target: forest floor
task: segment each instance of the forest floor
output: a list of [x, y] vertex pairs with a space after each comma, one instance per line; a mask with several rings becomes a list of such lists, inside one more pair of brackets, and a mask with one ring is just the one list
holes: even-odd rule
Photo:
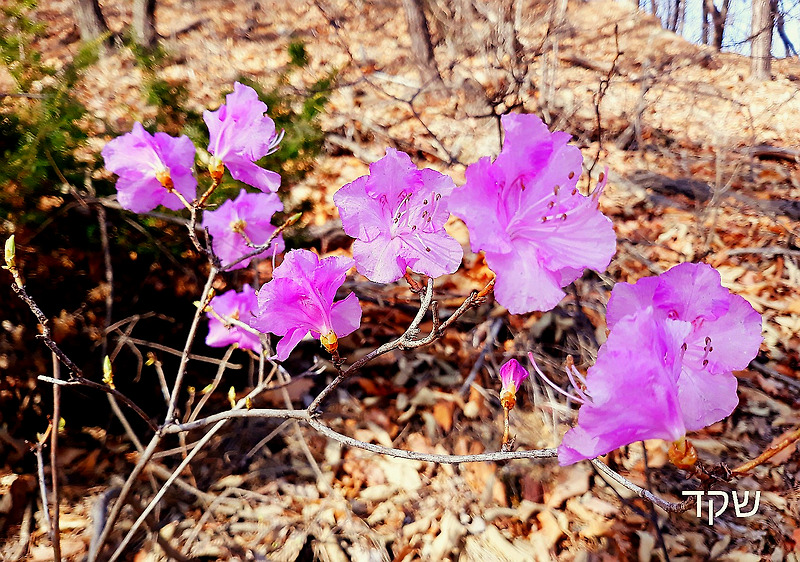
[[[554, 312], [513, 316], [491, 301], [426, 349], [384, 355], [331, 401], [325, 423], [364, 441], [419, 451], [461, 454], [498, 450], [503, 428], [496, 373], [503, 358], [533, 351], [556, 380], [568, 354], [584, 373], [605, 337], [605, 307], [612, 284], [659, 273], [682, 261], [703, 261], [719, 269], [726, 286], [749, 301], [764, 317], [764, 344], [750, 369], [738, 373], [740, 405], [731, 417], [691, 436], [704, 464], [735, 466], [752, 458], [800, 425], [800, 86], [800, 62], [775, 60], [771, 82], [751, 82], [747, 58], [694, 45], [661, 28], [656, 19], [609, 0], [570, 3], [565, 23], [550, 34], [548, 4], [527, 2], [520, 16], [520, 41], [530, 60], [522, 86], [506, 97], [514, 61], [473, 43], [487, 30], [448, 28], [447, 3], [433, 2], [432, 31], [445, 86], [423, 89], [412, 58], [400, 1], [158, 0], [157, 28], [170, 59], [158, 75], [187, 87], [189, 109], [215, 108], [240, 75], [271, 85], [288, 64], [288, 43], [305, 41], [311, 64], [291, 79], [299, 91], [335, 68], [336, 84], [321, 121], [328, 140], [312, 171], [295, 185], [283, 187], [287, 207], [311, 203], [304, 222], [318, 249], [347, 253], [331, 198], [339, 187], [361, 175], [390, 145], [410, 153], [417, 163], [448, 173], [461, 185], [466, 165], [500, 150], [497, 115], [508, 110], [536, 113], [574, 136], [593, 179], [608, 166], [610, 181], [599, 206], [614, 221], [619, 248], [606, 273], [584, 275]], [[205, 560], [661, 560], [796, 561], [800, 554], [800, 456], [794, 446], [737, 481], [715, 484], [715, 490], [761, 490], [757, 514], [739, 519], [730, 508], [710, 525], [693, 511], [668, 515], [604, 480], [587, 462], [563, 469], [551, 461], [439, 465], [388, 458], [333, 443], [306, 427], [286, 425], [266, 446], [258, 442], [278, 424], [242, 420], [230, 423], [197, 458], [158, 512], [162, 537], [187, 556]], [[120, 428], [100, 421], [62, 436], [62, 539], [65, 558], [81, 560], [93, 534], [92, 505], [130, 471], [138, 455]], [[100, 151], [109, 125], [120, 132], [156, 114], [142, 97], [143, 73], [125, 48], [115, 50], [85, 72], [77, 93], [91, 113], [86, 126], [98, 134], [90, 149]], [[403, 331], [413, 317], [415, 298], [401, 282], [382, 290], [358, 277], [351, 285], [364, 303], [363, 326], [343, 343], [348, 362]], [[554, 447], [575, 416], [537, 381], [529, 382], [511, 421], [518, 449]], [[624, 476], [672, 501], [682, 501], [681, 491], [700, 489], [700, 482], [668, 464], [664, 442], [636, 444], [606, 457]], [[35, 11], [49, 31], [37, 44], [45, 59], [61, 65], [76, 53], [79, 43], [70, 0], [49, 0]], [[492, 277], [481, 257], [466, 251], [463, 270], [436, 282], [437, 297], [446, 311]], [[21, 540], [30, 541], [27, 560], [53, 559], [45, 523], [37, 509], [31, 536], [21, 538], [19, 523], [5, 528], [6, 544], [0, 552], [10, 559]], [[0, 475], [3, 492], [17, 511], [35, 497], [36, 476], [6, 467]], [[181, 448], [156, 460], [135, 491], [143, 504], [180, 459]], [[130, 551], [130, 560], [161, 560], [167, 557], [151, 535], [142, 536]], [[130, 22], [129, 2], [106, 0], [102, 7], [114, 32]], [[298, 404], [307, 399], [315, 383], [303, 377], [289, 391]], [[454, 220], [447, 228], [468, 248], [465, 228]], [[276, 391], [261, 398], [258, 405], [284, 406]], [[221, 390], [206, 408], [224, 409], [228, 401]], [[244, 351], [235, 351], [232, 361], [253, 364]], [[118, 528], [129, 526], [136, 514], [129, 510]], [[461, 388], [471, 370], [477, 374], [471, 387]], [[189, 383], [201, 389], [208, 382], [198, 375]], [[196, 353], [213, 355], [198, 342]], [[148, 340], [146, 329], [131, 334]]]

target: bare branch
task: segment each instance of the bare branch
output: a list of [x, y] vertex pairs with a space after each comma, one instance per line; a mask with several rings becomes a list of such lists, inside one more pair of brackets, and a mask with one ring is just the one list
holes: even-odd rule
[[602, 462], [596, 459], [590, 461], [599, 471], [608, 476], [618, 483], [637, 494], [640, 497], [647, 500], [666, 511], [672, 513], [683, 512], [691, 508], [695, 503], [695, 498], [694, 496], [682, 502], [675, 503], [662, 499], [651, 492], [629, 481]]

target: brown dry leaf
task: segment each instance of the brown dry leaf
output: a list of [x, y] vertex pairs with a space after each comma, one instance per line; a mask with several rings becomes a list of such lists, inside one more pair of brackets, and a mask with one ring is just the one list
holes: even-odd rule
[[[61, 550], [62, 558], [70, 558], [78, 555], [86, 551], [86, 543], [79, 539], [62, 537], [61, 542]], [[48, 545], [38, 545], [30, 548], [28, 554], [28, 562], [45, 562], [54, 560], [53, 551], [52, 547]]]
[[549, 507], [557, 508], [566, 500], [586, 493], [589, 489], [589, 480], [592, 473], [591, 469], [582, 464], [577, 464], [561, 470], [558, 477], [555, 482], [550, 483], [549, 497], [547, 493], [545, 504]]
[[440, 400], [433, 406], [433, 415], [438, 425], [446, 435], [452, 429], [454, 411], [456, 406], [455, 402], [446, 400]]

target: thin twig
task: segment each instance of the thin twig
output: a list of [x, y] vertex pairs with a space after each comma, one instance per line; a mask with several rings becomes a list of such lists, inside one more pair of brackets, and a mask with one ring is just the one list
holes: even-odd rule
[[387, 447], [371, 443], [364, 442], [342, 434], [325, 425], [315, 418], [311, 417], [305, 420], [310, 426], [320, 433], [343, 444], [372, 452], [397, 458], [444, 464], [456, 464], [478, 462], [497, 462], [516, 459], [547, 459], [557, 457], [557, 449], [543, 449], [508, 451], [501, 451], [470, 455], [431, 454]]
[[269, 249], [277, 237], [287, 228], [293, 225], [303, 216], [299, 213], [290, 217], [273, 232], [266, 242], [258, 246], [252, 251], [242, 256], [230, 264], [229, 264], [219, 269], [223, 272], [229, 271], [242, 262], [256, 256], [261, 254]]
[[486, 356], [494, 345], [499, 331], [503, 324], [503, 318], [496, 318], [491, 324], [487, 332], [484, 344], [479, 355], [464, 382], [458, 391], [460, 395], [465, 396], [469, 393], [471, 386], [474, 382], [478, 373], [484, 364]]
[[24, 287], [20, 274], [16, 268], [10, 268], [13, 280], [11, 286], [14, 291], [20, 299], [24, 301], [37, 319], [40, 325], [41, 334], [37, 335], [45, 344], [59, 359], [69, 370], [72, 375], [81, 376], [82, 372], [74, 363], [58, 346], [52, 338], [47, 318], [32, 298], [27, 293]]
[[615, 471], [602, 462], [596, 459], [590, 461], [595, 468], [615, 481], [635, 493], [640, 497], [649, 501], [667, 512], [674, 513], [686, 511], [696, 504], [694, 496], [682, 502], [670, 502], [635, 484], [626, 479]]
[[[153, 342], [125, 336], [121, 336], [126, 340], [135, 344], [144, 346], [176, 356], [182, 356], [183, 351], [179, 350]], [[194, 354], [189, 354], [189, 359], [192, 360], [218, 365], [222, 362], [220, 359]], [[242, 364], [232, 363], [227, 363], [227, 369], [238, 370], [243, 368]]]
[[178, 397], [182, 389], [182, 384], [188, 365], [191, 348], [194, 343], [195, 336], [204, 307], [208, 303], [213, 283], [219, 271], [216, 267], [212, 265], [200, 299], [200, 305], [195, 312], [187, 337], [170, 399], [167, 412], [165, 418], [165, 426], [174, 421]]
[[119, 493], [119, 497], [106, 518], [101, 532], [94, 545], [94, 549], [90, 549], [89, 556], [89, 562], [96, 562], [97, 558], [103, 546], [107, 540], [124, 506], [125, 500], [137, 479], [139, 475], [145, 467], [161, 440], [161, 434], [157, 432], [151, 439], [144, 451], [139, 455], [139, 459], [128, 477]]
[[203, 389], [203, 395], [195, 408], [191, 413], [188, 422], [192, 422], [196, 420], [200, 412], [218, 386], [224, 374], [227, 363], [235, 348], [232, 344], [228, 348], [218, 368], [214, 379], [208, 390]]
[[56, 379], [48, 376], [40, 375], [37, 380], [47, 382], [59, 387], [65, 387], [80, 386], [99, 390], [119, 400], [131, 409], [144, 420], [153, 431], [157, 431], [157, 427], [155, 424], [140, 407], [133, 402], [126, 396], [117, 390], [109, 386], [92, 381], [80, 376], [74, 377], [69, 380]]
[[[124, 551], [135, 533], [159, 502], [172, 484], [193, 459], [211, 439], [225, 424], [229, 420], [223, 419], [213, 426], [187, 455], [184, 459], [172, 473], [155, 496], [148, 504], [132, 526], [109, 560], [109, 562], [115, 562]], [[263, 387], [257, 387], [245, 397], [236, 402], [235, 409], [242, 409], [253, 397], [263, 391]]]
[[[53, 427], [50, 437], [50, 449], [51, 483], [53, 502], [53, 508], [51, 532], [51, 537], [53, 550], [54, 560], [61, 561], [60, 524], [60, 499], [58, 479], [57, 452], [58, 454], [58, 434], [60, 422], [60, 412], [61, 406], [60, 401], [61, 387], [57, 384], [53, 384]], [[54, 352], [52, 358], [54, 380], [60, 380], [60, 364], [59, 359]]]
[[745, 474], [757, 466], [765, 462], [780, 452], [796, 442], [800, 440], [800, 426], [776, 444], [769, 448], [756, 458], [737, 467], [731, 470], [732, 474], [739, 475]]
[[617, 64], [622, 54], [619, 44], [619, 34], [618, 25], [615, 23], [614, 33], [616, 53], [609, 70], [605, 77], [601, 79], [595, 99], [594, 107], [597, 125], [598, 150], [596, 156], [588, 170], [589, 179], [591, 179], [591, 175], [600, 158], [603, 147], [603, 133], [601, 119], [600, 105], [610, 85], [611, 80], [616, 70]]
[[[107, 289], [105, 297], [106, 313], [104, 327], [107, 327], [111, 325], [113, 306], [113, 285], [114, 281], [109, 239], [108, 235], [107, 220], [105, 207], [97, 204], [96, 209], [100, 233], [101, 245], [104, 257], [105, 273], [105, 280], [107, 285]], [[102, 333], [101, 348], [101, 361], [106, 356], [107, 352], [108, 339], [105, 328]]]
[[[163, 426], [155, 434], [146, 448], [141, 454], [135, 466], [122, 487], [119, 497], [108, 516], [101, 535], [98, 539], [96, 553], [90, 553], [89, 562], [96, 562], [96, 558], [109, 536], [119, 516], [134, 483], [155, 452], [163, 436]], [[173, 422], [178, 398], [189, 359], [191, 347], [194, 341], [202, 310], [208, 302], [213, 282], [218, 272], [217, 268], [212, 265], [200, 299], [201, 306], [196, 309], [189, 331], [170, 399], [164, 424], [165, 426]], [[186, 458], [191, 459], [202, 447], [196, 447]], [[141, 520], [150, 512], [146, 509]], [[131, 530], [129, 538], [138, 526]], [[150, 504], [149, 508], [154, 504]]]
[[[42, 450], [45, 440], [43, 440], [35, 445], [34, 450], [37, 461], [37, 472], [40, 494], [42, 502], [42, 509], [48, 530], [52, 529], [52, 524], [50, 516], [50, 511], [49, 502], [47, 496], [47, 492], [46, 481], [44, 471], [44, 464]], [[52, 421], [51, 424], [47, 431], [52, 431]]]
[[289, 419], [299, 419], [304, 420], [308, 419], [308, 412], [304, 409], [298, 410], [276, 409], [232, 409], [190, 422], [184, 423], [174, 423], [164, 426], [162, 432], [164, 435], [180, 433], [197, 429], [222, 421], [241, 418], [266, 418]]
[[420, 298], [420, 307], [415, 317], [407, 329], [400, 337], [377, 348], [352, 364], [349, 368], [342, 372], [328, 385], [321, 391], [308, 407], [308, 412], [313, 414], [317, 412], [318, 408], [328, 395], [347, 379], [353, 375], [363, 366], [375, 358], [388, 352], [399, 348], [403, 344], [408, 342], [419, 332], [418, 327], [431, 304], [433, 293], [433, 279], [429, 277], [425, 292]]

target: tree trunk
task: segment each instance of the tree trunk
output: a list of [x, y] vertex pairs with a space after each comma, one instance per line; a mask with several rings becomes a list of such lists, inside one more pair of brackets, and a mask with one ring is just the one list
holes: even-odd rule
[[678, 28], [678, 24], [680, 19], [681, 9], [681, 5], [683, 0], [674, 0], [671, 4], [671, 8], [667, 25], [667, 29], [670, 31], [677, 32]]
[[406, 17], [413, 55], [417, 63], [423, 82], [428, 83], [432, 82], [441, 83], [442, 79], [436, 63], [428, 25], [423, 11], [422, 0], [403, 0], [403, 5]]
[[751, 77], [757, 80], [769, 80], [771, 76], [771, 53], [773, 18], [773, 14], [770, 0], [753, 0], [752, 5], [751, 36]]
[[784, 13], [779, 7], [775, 6], [774, 12], [775, 16], [775, 25], [779, 35], [784, 45], [786, 53], [786, 57], [791, 57], [793, 56], [798, 57], [798, 52], [786, 33], [785, 30]]
[[707, 13], [711, 21], [711, 28], [713, 32], [713, 37], [711, 42], [717, 50], [721, 50], [728, 10], [729, 10], [730, 0], [723, 0], [721, 8], [717, 8], [713, 0], [705, 0], [703, 7], [705, 13]]
[[81, 40], [85, 42], [95, 41], [100, 37], [109, 32], [109, 29], [103, 15], [99, 5], [98, 0], [74, 0], [75, 13], [80, 31]]
[[702, 3], [702, 12], [701, 43], [707, 46], [710, 42], [709, 31], [709, 22], [710, 16], [708, 6], [708, 0], [707, 0]]
[[156, 0], [134, 0], [133, 7], [133, 27], [136, 41], [140, 46], [147, 47], [151, 47], [156, 43], [157, 35], [155, 25], [155, 16]]

